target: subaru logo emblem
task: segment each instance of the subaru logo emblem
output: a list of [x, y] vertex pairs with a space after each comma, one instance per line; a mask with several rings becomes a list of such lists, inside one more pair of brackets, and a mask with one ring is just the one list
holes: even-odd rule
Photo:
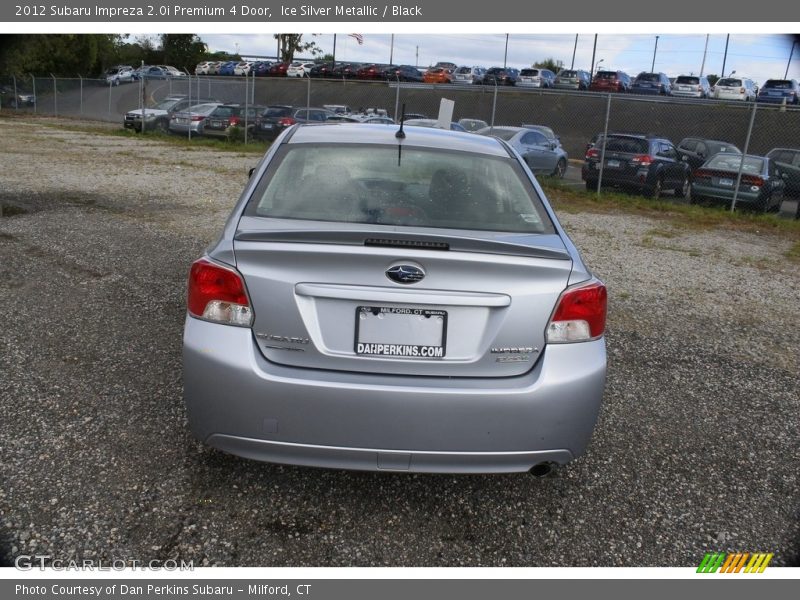
[[404, 284], [412, 284], [420, 281], [425, 277], [425, 273], [423, 269], [412, 265], [405, 264], [401, 265], [397, 265], [390, 268], [386, 271], [386, 276], [391, 280], [397, 283]]

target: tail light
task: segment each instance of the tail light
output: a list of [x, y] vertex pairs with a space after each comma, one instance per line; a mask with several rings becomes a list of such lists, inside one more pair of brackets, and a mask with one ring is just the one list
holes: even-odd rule
[[199, 115], [192, 115], [191, 117], [191, 121], [196, 122], [197, 122], [201, 121], [205, 119], [205, 116]]
[[605, 285], [597, 279], [566, 289], [560, 297], [553, 315], [547, 327], [546, 336], [548, 343], [567, 343], [589, 341], [598, 338], [603, 335], [605, 328], [607, 305], [607, 293]]
[[283, 117], [278, 120], [278, 125], [285, 127], [291, 126], [297, 122], [294, 118], [290, 117]]
[[241, 275], [232, 267], [225, 267], [203, 258], [193, 263], [189, 274], [187, 305], [188, 312], [195, 317], [222, 324], [249, 327], [252, 323], [253, 315]]
[[240, 119], [239, 118], [234, 116], [230, 118], [229, 123], [230, 126], [235, 126], [239, 125], [240, 121]]
[[600, 156], [600, 152], [596, 147], [595, 149], [594, 147], [589, 149], [586, 153], [585, 158], [587, 160], [598, 160]]
[[746, 92], [745, 88], [740, 88], [739, 94], [740, 93], [744, 94]]
[[761, 186], [764, 184], [764, 180], [762, 177], [753, 175], [742, 175], [741, 179], [741, 183], [745, 185], [756, 186]]
[[706, 179], [710, 178], [710, 173], [707, 171], [702, 169], [698, 169], [694, 171], [692, 175], [692, 179]]
[[633, 163], [640, 166], [650, 166], [652, 163], [652, 157], [648, 155], [637, 155], [632, 158], [631, 161]]

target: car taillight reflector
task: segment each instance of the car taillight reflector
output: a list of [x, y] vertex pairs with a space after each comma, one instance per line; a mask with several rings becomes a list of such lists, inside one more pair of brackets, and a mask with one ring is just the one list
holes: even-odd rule
[[238, 117], [231, 117], [229, 121], [230, 126], [236, 126], [238, 125], [240, 121]]
[[763, 178], [759, 176], [749, 175], [742, 175], [741, 179], [741, 183], [746, 185], [757, 186], [763, 186], [764, 182]]
[[559, 298], [556, 308], [547, 328], [546, 335], [548, 343], [567, 343], [588, 341], [604, 335], [607, 305], [607, 293], [605, 285], [596, 279], [564, 291]]
[[600, 151], [596, 148], [590, 148], [587, 152], [585, 157], [587, 160], [592, 159], [599, 159], [600, 155]]
[[187, 309], [192, 316], [215, 322], [224, 324], [248, 327], [252, 324], [253, 315], [245, 289], [244, 282], [240, 274], [234, 268], [222, 266], [203, 258], [193, 263], [190, 272], [188, 284]]
[[292, 125], [296, 123], [295, 119], [291, 117], [284, 117], [280, 119], [279, 118], [278, 124], [282, 126], [288, 126]]
[[644, 166], [648, 166], [652, 164], [652, 160], [651, 156], [647, 155], [637, 155], [632, 158], [632, 162], [639, 165]]
[[195, 122], [204, 120], [205, 118], [205, 116], [199, 115], [192, 115], [191, 118], [191, 120]]

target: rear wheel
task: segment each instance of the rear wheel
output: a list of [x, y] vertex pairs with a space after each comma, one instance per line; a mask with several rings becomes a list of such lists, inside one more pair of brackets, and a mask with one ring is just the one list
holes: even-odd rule
[[[675, 189], [675, 196], [681, 198], [685, 198], [691, 196], [691, 188], [689, 178], [687, 174], [684, 179], [682, 185]], [[691, 203], [691, 197], [689, 202]]]
[[587, 192], [588, 191], [596, 191], [597, 189], [597, 181], [595, 180], [586, 180], [585, 184]]
[[563, 178], [567, 168], [566, 160], [562, 158], [558, 162], [552, 176], [560, 179]]
[[663, 190], [663, 180], [659, 177], [651, 187], [645, 189], [644, 195], [649, 198], [658, 199], [660, 198]]

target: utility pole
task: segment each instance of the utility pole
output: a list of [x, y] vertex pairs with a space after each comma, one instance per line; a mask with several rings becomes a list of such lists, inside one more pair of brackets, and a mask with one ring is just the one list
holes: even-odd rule
[[390, 52], [390, 56], [389, 65], [393, 64], [393, 54], [394, 38], [394, 34], [391, 34]]
[[704, 69], [707, 53], [708, 44], [709, 40], [709, 35], [711, 34], [707, 34], [706, 37], [705, 46], [703, 56], [703, 58], [700, 71], [701, 78], [704, 74]]
[[507, 65], [507, 56], [508, 48], [509, 34], [506, 34], [505, 46], [504, 59], [503, 68], [505, 69]]
[[578, 38], [579, 34], [576, 34], [575, 39], [573, 51], [572, 60], [570, 70], [574, 69], [574, 63], [575, 59], [578, 40]]
[[333, 68], [335, 71], [336, 65], [336, 34], [334, 34], [333, 39]]
[[654, 68], [656, 57], [658, 42], [660, 36], [656, 35], [655, 38], [655, 44], [654, 48], [653, 59], [651, 67], [651, 72], [654, 72]]
[[593, 51], [592, 54], [591, 69], [590, 74], [591, 72], [592, 77], [594, 77], [594, 69], [596, 52], [597, 38], [597, 34], [595, 34], [594, 37]]
[[788, 72], [791, 62], [792, 59], [795, 46], [797, 44], [797, 40], [794, 40], [792, 46], [790, 53], [789, 59], [787, 63], [786, 71], [785, 72], [784, 79], [788, 79]]
[[729, 40], [730, 34], [726, 34], [726, 41], [724, 55], [722, 68], [721, 77], [726, 77], [725, 71], [727, 55]]
[[415, 63], [415, 68], [418, 68], [419, 58], [419, 47], [417, 44], [416, 48]]

